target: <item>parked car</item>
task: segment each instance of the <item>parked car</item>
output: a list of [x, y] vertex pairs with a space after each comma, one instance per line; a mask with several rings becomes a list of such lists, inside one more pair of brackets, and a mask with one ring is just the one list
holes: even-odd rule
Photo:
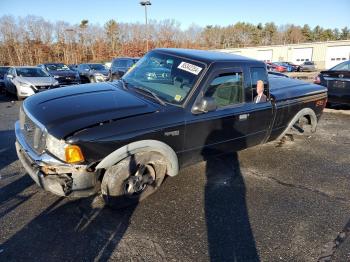
[[286, 70], [284, 71], [288, 72], [292, 72], [293, 71], [293, 67], [290, 65], [286, 63], [282, 62], [274, 62], [275, 65], [284, 67]]
[[307, 61], [303, 63], [300, 66], [299, 71], [304, 72], [312, 72], [316, 71], [316, 67], [314, 63], [315, 62], [309, 61]]
[[281, 65], [280, 65], [273, 63], [269, 62], [266, 64], [268, 71], [277, 72], [286, 72], [287, 70], [287, 68]]
[[292, 72], [296, 72], [300, 71], [300, 66], [296, 64], [289, 62], [281, 62], [284, 63], [292, 67]]
[[80, 77], [78, 72], [72, 70], [66, 65], [62, 63], [45, 63], [43, 64], [37, 65], [42, 68], [42, 69], [46, 71], [58, 81], [61, 86], [77, 84], [80, 84]]
[[320, 73], [315, 79], [314, 83], [319, 84], [328, 88], [328, 100], [329, 104], [339, 104], [350, 105], [350, 60], [348, 60], [339, 64], [328, 70], [322, 71]]
[[5, 83], [5, 91], [13, 94], [17, 96], [18, 100], [21, 100], [34, 94], [40, 92], [44, 91], [49, 89], [58, 87], [59, 85], [58, 81], [56, 80], [50, 75], [45, 71], [39, 67], [20, 66], [18, 67], [10, 67], [7, 72], [4, 79]]
[[70, 70], [75, 71], [77, 71], [77, 65], [75, 64], [69, 64], [68, 66]]
[[9, 68], [8, 66], [0, 66], [0, 91], [2, 91], [2, 90], [5, 86], [4, 80], [4, 76], [5, 76]]
[[86, 83], [90, 83], [103, 82], [107, 80], [108, 80], [108, 71], [103, 64], [95, 63], [87, 63], [85, 64], [80, 64], [77, 66], [77, 70], [79, 73], [81, 80], [81, 82]]
[[283, 62], [278, 62], [274, 63], [285, 67], [286, 67], [287, 71], [290, 72], [295, 72], [299, 71], [300, 67], [299, 65], [294, 64], [290, 62], [285, 62], [281, 61]]
[[136, 64], [139, 59], [140, 58], [132, 58], [124, 57], [122, 58], [116, 58], [112, 60], [112, 64], [110, 69], [109, 70], [109, 77], [110, 81], [116, 80], [121, 78], [132, 66]]
[[[327, 99], [327, 89], [321, 86], [267, 73], [264, 62], [236, 55], [210, 51], [183, 49], [155, 49], [146, 54], [134, 68], [122, 77], [120, 81], [68, 87], [58, 90], [53, 90], [29, 98], [23, 103], [20, 113], [20, 118], [15, 125], [17, 155], [27, 172], [39, 186], [58, 195], [65, 196], [88, 196], [100, 191], [108, 205], [118, 208], [137, 203], [155, 192], [161, 185], [166, 175], [172, 177], [178, 174], [179, 169], [212, 156], [243, 149], [281, 138], [292, 129], [306, 134], [309, 126], [314, 133]], [[171, 74], [165, 78], [147, 78], [148, 73], [159, 72], [161, 67]]]

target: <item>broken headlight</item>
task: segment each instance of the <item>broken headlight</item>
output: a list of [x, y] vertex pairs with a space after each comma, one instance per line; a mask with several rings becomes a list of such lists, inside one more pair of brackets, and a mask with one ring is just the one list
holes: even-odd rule
[[46, 143], [46, 147], [48, 151], [58, 158], [64, 161], [65, 161], [65, 149], [67, 145], [64, 140], [60, 140], [49, 134], [47, 134]]

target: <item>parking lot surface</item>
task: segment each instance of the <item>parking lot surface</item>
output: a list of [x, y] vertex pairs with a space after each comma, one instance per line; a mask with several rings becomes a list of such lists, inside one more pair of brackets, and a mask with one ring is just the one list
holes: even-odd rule
[[177, 177], [167, 179], [159, 191], [135, 207], [117, 211], [105, 207], [99, 196], [82, 199], [62, 198], [41, 190], [24, 171], [15, 153], [14, 123], [18, 117], [19, 103], [0, 95], [0, 261], [19, 261], [23, 260], [44, 261], [237, 261], [327, 261], [331, 258], [335, 261], [350, 261], [350, 161], [350, 115], [333, 112], [323, 114], [316, 133], [307, 137], [294, 137], [294, 141], [275, 142], [208, 160], [182, 170]]

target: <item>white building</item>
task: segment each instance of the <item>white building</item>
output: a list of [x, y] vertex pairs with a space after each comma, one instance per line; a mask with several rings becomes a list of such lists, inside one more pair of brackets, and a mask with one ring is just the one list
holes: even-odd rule
[[318, 69], [327, 69], [339, 63], [350, 59], [350, 40], [343, 40], [339, 41], [335, 41], [319, 42], [296, 44], [280, 45], [264, 46], [240, 48], [224, 49], [217, 50], [219, 51], [237, 54], [268, 62], [276, 62], [281, 61], [291, 62], [297, 64], [301, 64], [306, 61], [314, 61]]

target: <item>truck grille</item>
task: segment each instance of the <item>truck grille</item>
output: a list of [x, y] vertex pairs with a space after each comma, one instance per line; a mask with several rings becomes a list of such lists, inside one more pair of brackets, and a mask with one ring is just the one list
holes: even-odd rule
[[27, 144], [39, 155], [43, 153], [45, 149], [45, 134], [44, 130], [39, 127], [28, 115], [27, 116], [21, 107], [20, 114], [20, 123], [21, 129]]

